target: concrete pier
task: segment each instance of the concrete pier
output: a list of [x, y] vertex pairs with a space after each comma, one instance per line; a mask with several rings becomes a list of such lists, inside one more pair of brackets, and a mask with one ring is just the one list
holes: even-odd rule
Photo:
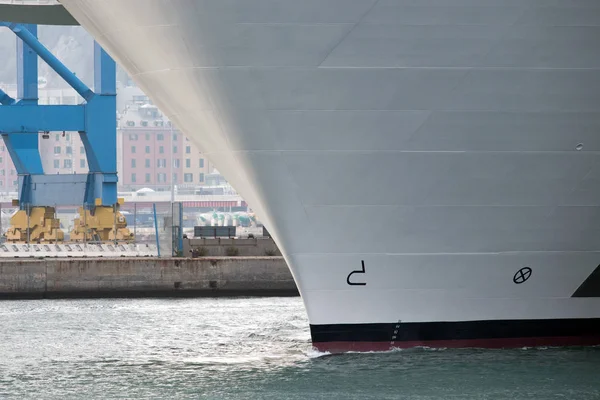
[[298, 295], [297, 289], [287, 265], [282, 257], [206, 257], [200, 258], [112, 258], [15, 259], [3, 260], [0, 263], [0, 299], [100, 297], [182, 297], [205, 296], [239, 296]]
[[[184, 239], [183, 246], [184, 256], [190, 256], [192, 249], [198, 250], [204, 256], [215, 257], [236, 255], [244, 257], [249, 256], [281, 256], [281, 253], [272, 238], [254, 238], [250, 239], [232, 238], [194, 238], [190, 239]], [[231, 251], [236, 254], [230, 254]]]

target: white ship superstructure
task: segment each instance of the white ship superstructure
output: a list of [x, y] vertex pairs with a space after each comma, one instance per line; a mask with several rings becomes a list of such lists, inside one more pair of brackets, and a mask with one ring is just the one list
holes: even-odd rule
[[517, 346], [539, 344], [600, 344], [600, 109], [600, 1], [579, 0], [61, 0], [64, 6], [127, 71], [168, 117], [198, 145], [264, 221], [288, 262], [306, 305], [315, 346], [329, 351], [384, 349], [419, 345], [446, 346]]

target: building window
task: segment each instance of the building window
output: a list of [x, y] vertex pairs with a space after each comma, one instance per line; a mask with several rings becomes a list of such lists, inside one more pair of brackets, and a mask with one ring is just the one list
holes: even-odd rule
[[129, 134], [129, 140], [136, 141], [138, 140], [138, 135], [136, 134]]
[[13, 186], [17, 186], [18, 185], [18, 181], [16, 180], [13, 181]]
[[176, 184], [178, 180], [178, 177], [176, 173], [174, 173], [172, 177], [173, 179], [173, 183]]
[[177, 146], [173, 146], [173, 153], [176, 154], [177, 152]]
[[131, 166], [132, 168], [136, 168], [136, 159], [131, 159]]
[[135, 183], [136, 181], [136, 175], [137, 174], [133, 173], [131, 175], [131, 182]]
[[145, 136], [146, 140], [150, 140], [150, 134], [146, 133]]
[[190, 146], [186, 146], [186, 154], [190, 154], [191, 152], [191, 148]]
[[66, 141], [70, 141], [70, 134], [67, 133], [65, 136], [66, 137]]
[[53, 164], [54, 168], [60, 168], [60, 160], [54, 160]]
[[64, 162], [64, 168], [71, 168], [72, 164], [72, 160], [69, 159], [65, 159]]
[[149, 173], [146, 173], [145, 176], [145, 183], [150, 183], [151, 179], [151, 177]]
[[58, 134], [55, 135], [55, 140], [56, 142], [60, 141], [60, 135]]
[[146, 154], [150, 154], [150, 146], [145, 146], [145, 152]]
[[190, 168], [191, 166], [191, 161], [188, 157], [188, 159], [186, 159], [186, 168]]
[[180, 166], [180, 159], [175, 159], [174, 158], [173, 163], [174, 168], [179, 168]]
[[71, 146], [67, 146], [66, 149], [66, 154], [72, 154], [72, 148]]
[[164, 146], [160, 146], [159, 148], [159, 152], [160, 154], [164, 154]]
[[80, 168], [85, 168], [86, 166], [86, 160], [84, 159], [80, 159]]
[[158, 173], [157, 176], [157, 181], [160, 183], [165, 183], [166, 181], [166, 174], [164, 173]]
[[0, 187], [2, 187], [4, 183], [4, 181], [0, 181]]
[[177, 141], [177, 137], [178, 139], [177, 134], [173, 134], [173, 140], [176, 141]]
[[159, 159], [155, 160], [157, 161], [157, 167], [160, 168], [166, 168], [166, 159]]
[[3, 161], [3, 157], [0, 156], [0, 163], [4, 162]]
[[134, 154], [136, 153], [136, 146], [131, 146], [131, 153]]
[[60, 154], [61, 152], [61, 147], [59, 146], [55, 146], [54, 149], [54, 154]]
[[204, 167], [204, 160], [205, 159], [201, 158], [199, 160], [199, 167], [202, 168]]
[[184, 176], [184, 182], [193, 182], [193, 174], [191, 173], [185, 173]]
[[157, 140], [161, 141], [164, 140], [164, 134], [157, 134]]
[[5, 171], [3, 168], [1, 171], [0, 169], [0, 174], [1, 176], [5, 176]]
[[145, 159], [145, 166], [146, 168], [150, 168], [151, 164], [150, 159]]
[[80, 154], [85, 154], [85, 150], [84, 146], [81, 146], [80, 149]]
[[14, 175], [16, 171], [15, 170], [11, 170], [10, 173], [10, 175]]
[[204, 182], [204, 173], [200, 173], [199, 176], [199, 182]]

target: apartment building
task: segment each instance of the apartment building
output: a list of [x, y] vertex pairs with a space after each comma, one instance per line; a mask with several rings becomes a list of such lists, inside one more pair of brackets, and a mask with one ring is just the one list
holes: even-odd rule
[[142, 105], [131, 104], [119, 120], [118, 145], [122, 153], [122, 166], [120, 170], [120, 186], [122, 191], [134, 191], [143, 188], [149, 188], [159, 191], [170, 190], [172, 184], [176, 186], [178, 191], [184, 191], [193, 192], [196, 188], [206, 184], [206, 176], [211, 169], [210, 163], [188, 138], [182, 135], [168, 120], [164, 119], [156, 106], [147, 103]]
[[[132, 86], [125, 87], [118, 85], [117, 105], [118, 109], [117, 152], [117, 168], [119, 176], [119, 191], [131, 191], [146, 187], [159, 191], [170, 190], [172, 183], [181, 192], [192, 192], [198, 187], [206, 184], [206, 177], [213, 168], [199, 150], [170, 123], [139, 88]], [[39, 134], [39, 147], [45, 174], [61, 174], [88, 173], [88, 166], [83, 145], [77, 132], [50, 132], [47, 136]], [[16, 170], [4, 143], [0, 141], [0, 193], [16, 192], [18, 187], [18, 178]], [[39, 104], [76, 104], [84, 102], [73, 89], [53, 89], [39, 88]], [[3, 86], [2, 89], [12, 96], [16, 96], [16, 86]]]

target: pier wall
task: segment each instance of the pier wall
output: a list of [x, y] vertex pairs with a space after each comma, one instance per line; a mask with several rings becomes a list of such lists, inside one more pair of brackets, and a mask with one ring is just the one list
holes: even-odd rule
[[12, 259], [0, 261], [0, 298], [50, 298], [73, 297], [172, 297], [199, 296], [298, 295], [297, 289], [283, 257], [203, 257], [194, 259], [188, 258], [87, 258], [50, 259]]
[[211, 238], [195, 238], [191, 239], [184, 239], [184, 244], [183, 251], [185, 256], [189, 256], [192, 249], [201, 249], [205, 256], [216, 257], [231, 256], [230, 251], [235, 251], [237, 256], [250, 257], [259, 256], [257, 257], [268, 256], [281, 256], [279, 249], [272, 238], [251, 238], [247, 239]]

